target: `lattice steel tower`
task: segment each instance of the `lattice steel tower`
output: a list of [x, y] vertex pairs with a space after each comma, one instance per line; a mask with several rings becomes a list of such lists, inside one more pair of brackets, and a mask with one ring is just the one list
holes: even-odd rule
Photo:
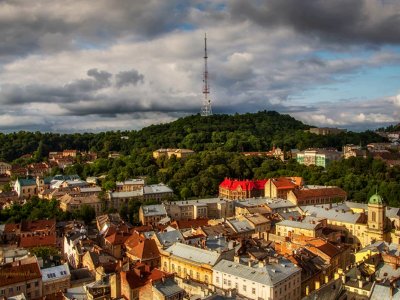
[[205, 33], [204, 43], [205, 45], [204, 65], [203, 84], [203, 91], [204, 97], [203, 104], [201, 110], [201, 116], [208, 116], [212, 115], [211, 101], [209, 97], [210, 90], [208, 82], [208, 75], [207, 58], [208, 60], [207, 51], [207, 38]]

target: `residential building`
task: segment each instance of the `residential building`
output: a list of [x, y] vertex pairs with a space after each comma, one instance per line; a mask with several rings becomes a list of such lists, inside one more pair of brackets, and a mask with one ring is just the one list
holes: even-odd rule
[[366, 158], [367, 156], [366, 150], [363, 150], [361, 146], [359, 145], [348, 144], [344, 146], [343, 147], [343, 155], [344, 159], [347, 159], [351, 157], [362, 157]]
[[342, 189], [338, 187], [330, 186], [305, 186], [304, 188], [291, 190], [288, 194], [287, 199], [296, 205], [301, 206], [305, 205], [320, 204], [333, 203], [338, 202], [342, 202], [347, 200], [347, 193]]
[[4, 162], [0, 162], [0, 174], [3, 175], [7, 174], [7, 171], [10, 171], [12, 167], [11, 164], [6, 163]]
[[0, 297], [8, 298], [23, 293], [29, 299], [41, 299], [42, 295], [42, 277], [39, 265], [36, 257], [33, 256], [0, 266]]
[[323, 225], [319, 222], [315, 222], [311, 223], [307, 222], [303, 222], [288, 220], [284, 220], [276, 224], [276, 233], [278, 236], [289, 237], [296, 235], [303, 235], [309, 237], [317, 237], [322, 235], [322, 231]]
[[181, 278], [190, 278], [202, 283], [211, 284], [212, 282], [212, 267], [221, 259], [221, 254], [211, 251], [180, 243], [176, 243], [166, 249], [160, 251], [161, 257], [161, 269], [166, 272], [174, 273]]
[[219, 197], [221, 198], [234, 200], [239, 199], [243, 199], [257, 197], [263, 197], [265, 193], [264, 191], [267, 180], [241, 180], [225, 178], [219, 186]]
[[226, 291], [236, 289], [238, 295], [254, 300], [263, 299], [279, 300], [290, 299], [297, 300], [301, 299], [301, 269], [289, 261], [284, 259], [279, 259], [267, 263], [261, 262], [254, 264], [250, 263], [246, 265], [223, 259], [213, 267], [213, 285], [219, 289]]
[[348, 130], [344, 129], [334, 128], [323, 127], [321, 128], [311, 128], [310, 127], [309, 132], [317, 135], [335, 135], [346, 132]]
[[265, 197], [274, 198], [287, 199], [289, 192], [303, 185], [303, 181], [301, 177], [292, 177], [294, 178], [286, 177], [282, 177], [278, 178], [272, 178], [267, 181], [265, 185]]
[[159, 201], [168, 200], [172, 199], [174, 195], [173, 190], [166, 185], [162, 183], [158, 183], [160, 184], [147, 185], [143, 187], [143, 197], [145, 201], [150, 200], [155, 200]]
[[325, 168], [329, 163], [333, 161], [340, 160], [343, 154], [335, 149], [307, 149], [307, 150], [297, 153], [296, 159], [299, 164], [303, 164], [307, 166], [312, 165], [320, 166]]
[[204, 218], [213, 219], [219, 219], [234, 216], [235, 213], [234, 208], [234, 201], [225, 200], [218, 198], [211, 198], [209, 199], [190, 200], [182, 201], [178, 201], [166, 202], [165, 205], [166, 210], [169, 217], [174, 220], [189, 219], [199, 219], [197, 218], [206, 219]]
[[143, 179], [130, 179], [122, 182], [116, 182], [116, 192], [130, 192], [138, 190], [142, 190], [145, 185], [145, 183]]
[[59, 198], [61, 211], [62, 209], [65, 213], [66, 211], [73, 212], [79, 209], [83, 205], [87, 205], [93, 208], [97, 216], [98, 215], [102, 213], [102, 201], [97, 195], [83, 196], [77, 196], [69, 194], [67, 194], [63, 196]]
[[164, 204], [156, 204], [158, 205], [153, 205], [141, 206], [139, 209], [139, 219], [143, 226], [144, 225], [149, 225], [153, 226], [157, 225], [160, 220], [167, 217], [167, 212], [165, 207]]
[[43, 289], [43, 296], [52, 295], [56, 294], [60, 292], [65, 292], [70, 286], [70, 282], [71, 276], [69, 268], [67, 263], [61, 265], [48, 268], [41, 269]]

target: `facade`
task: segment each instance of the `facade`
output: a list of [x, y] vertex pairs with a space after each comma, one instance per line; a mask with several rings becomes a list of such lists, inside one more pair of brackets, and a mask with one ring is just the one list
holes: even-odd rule
[[212, 275], [213, 271], [212, 268], [220, 259], [221, 254], [211, 251], [191, 246], [180, 243], [176, 243], [165, 250], [160, 250], [161, 256], [161, 269], [165, 272], [174, 273], [179, 277], [183, 279], [190, 278], [199, 282], [207, 284], [211, 284], [213, 279]]
[[234, 200], [239, 199], [243, 199], [257, 197], [264, 197], [265, 192], [264, 191], [267, 180], [241, 180], [225, 178], [223, 182], [219, 186], [219, 197], [221, 198]]
[[343, 155], [344, 159], [347, 159], [351, 157], [362, 157], [366, 158], [366, 151], [364, 150], [362, 150], [361, 146], [358, 145], [348, 144], [343, 147]]
[[42, 277], [39, 265], [36, 257], [34, 256], [19, 260], [11, 263], [5, 264], [0, 267], [0, 297], [9, 298], [23, 293], [29, 299], [41, 299], [42, 295]]
[[141, 206], [139, 209], [139, 219], [143, 226], [144, 225], [149, 225], [153, 226], [157, 225], [160, 220], [167, 217], [167, 212], [165, 207], [164, 204], [159, 204], [157, 205], [153, 205]]
[[238, 295], [254, 300], [263, 299], [279, 300], [290, 299], [297, 300], [301, 299], [301, 269], [289, 261], [283, 259], [267, 263], [261, 262], [254, 264], [244, 265], [239, 263], [226, 260], [223, 259], [213, 267], [213, 285], [218, 288], [227, 291], [235, 289]]
[[302, 186], [302, 179], [301, 177], [297, 177], [291, 178], [282, 177], [280, 178], [272, 178], [266, 182], [265, 187], [265, 197], [274, 198], [287, 199], [289, 192], [301, 186]]
[[310, 127], [309, 132], [317, 135], [334, 135], [339, 134], [347, 131], [345, 130], [347, 129], [332, 128], [324, 127], [322, 128], [311, 128]]
[[70, 280], [71, 276], [69, 268], [67, 262], [65, 264], [58, 266], [47, 268], [41, 270], [42, 275], [43, 291], [43, 296], [51, 295], [60, 292], [65, 292], [70, 286]]
[[288, 194], [287, 199], [293, 203], [299, 206], [305, 205], [320, 204], [333, 203], [338, 202], [342, 202], [347, 200], [347, 193], [342, 189], [338, 187], [324, 187], [326, 186], [321, 187], [317, 187], [298, 189], [291, 190]]
[[309, 237], [317, 237], [322, 235], [322, 224], [318, 222], [311, 223], [305, 222], [301, 222], [289, 220], [285, 220], [276, 224], [276, 232], [277, 236], [290, 237], [293, 235], [301, 235]]
[[66, 194], [59, 199], [60, 203], [60, 207], [64, 212], [69, 211], [69, 212], [73, 212], [79, 209], [83, 205], [87, 205], [91, 207], [95, 210], [96, 215], [100, 215], [102, 212], [102, 202], [97, 195], [83, 196], [77, 196], [69, 194]]
[[10, 171], [12, 167], [10, 164], [4, 162], [0, 162], [0, 174], [2, 175], [7, 174], [7, 171]]
[[116, 182], [116, 192], [129, 192], [138, 190], [142, 190], [145, 184], [144, 180], [142, 179], [130, 179], [122, 182]]
[[156, 158], [163, 157], [167, 157], [168, 159], [172, 157], [173, 155], [177, 157], [175, 158], [185, 158], [196, 153], [192, 150], [188, 149], [182, 149], [169, 148], [165, 149], [159, 149], [153, 152], [153, 158], [158, 159]]
[[37, 194], [37, 189], [36, 180], [34, 179], [24, 179], [18, 178], [15, 183], [14, 188], [14, 189], [20, 198], [29, 198]]
[[336, 150], [324, 149], [310, 149], [297, 153], [296, 159], [299, 164], [303, 164], [308, 166], [310, 165], [314, 165], [318, 166], [323, 167], [325, 168], [331, 161], [340, 160], [342, 153]]
[[235, 214], [233, 201], [225, 200], [218, 198], [209, 198], [211, 199], [188, 200], [184, 201], [180, 201], [166, 202], [165, 207], [168, 215], [172, 220], [191, 219], [206, 219], [204, 218], [213, 219], [218, 219], [230, 217], [234, 216]]

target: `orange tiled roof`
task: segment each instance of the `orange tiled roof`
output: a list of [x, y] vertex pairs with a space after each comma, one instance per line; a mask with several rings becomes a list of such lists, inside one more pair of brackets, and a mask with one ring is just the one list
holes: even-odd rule
[[131, 236], [129, 233], [119, 231], [109, 235], [104, 239], [108, 242], [113, 245], [120, 245], [124, 244], [127, 239]]
[[208, 224], [208, 219], [192, 219], [188, 220], [177, 220], [171, 223], [170, 225], [174, 227], [175, 223], [179, 229], [193, 228], [197, 228], [201, 226], [207, 226]]
[[275, 178], [270, 182], [276, 186], [278, 190], [289, 189], [293, 189], [297, 186], [296, 185], [293, 181], [289, 179], [284, 177], [279, 177], [281, 178]]
[[304, 189], [294, 190], [294, 194], [295, 194], [297, 199], [300, 200], [312, 199], [318, 197], [333, 197], [337, 196], [342, 197], [346, 197], [347, 193], [342, 189], [338, 187], [322, 187], [324, 188], [312, 189]]
[[45, 246], [56, 246], [56, 235], [45, 235], [41, 236], [27, 236], [23, 237], [21, 236], [19, 245], [20, 247], [29, 248]]
[[24, 282], [39, 278], [41, 278], [41, 274], [39, 266], [37, 262], [24, 264], [22, 261], [17, 261], [12, 263], [6, 264], [0, 267], [0, 287], [2, 287], [22, 282]]
[[156, 244], [155, 240], [149, 239], [143, 239], [145, 240], [140, 240], [139, 243], [128, 252], [129, 254], [142, 260], [154, 259], [160, 257], [160, 253]]

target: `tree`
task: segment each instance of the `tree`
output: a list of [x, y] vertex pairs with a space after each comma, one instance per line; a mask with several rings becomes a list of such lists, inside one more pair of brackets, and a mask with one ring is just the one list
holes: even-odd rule
[[84, 204], [80, 207], [78, 215], [80, 219], [84, 221], [86, 224], [90, 224], [94, 219], [96, 215], [95, 211], [93, 207], [86, 204]]

